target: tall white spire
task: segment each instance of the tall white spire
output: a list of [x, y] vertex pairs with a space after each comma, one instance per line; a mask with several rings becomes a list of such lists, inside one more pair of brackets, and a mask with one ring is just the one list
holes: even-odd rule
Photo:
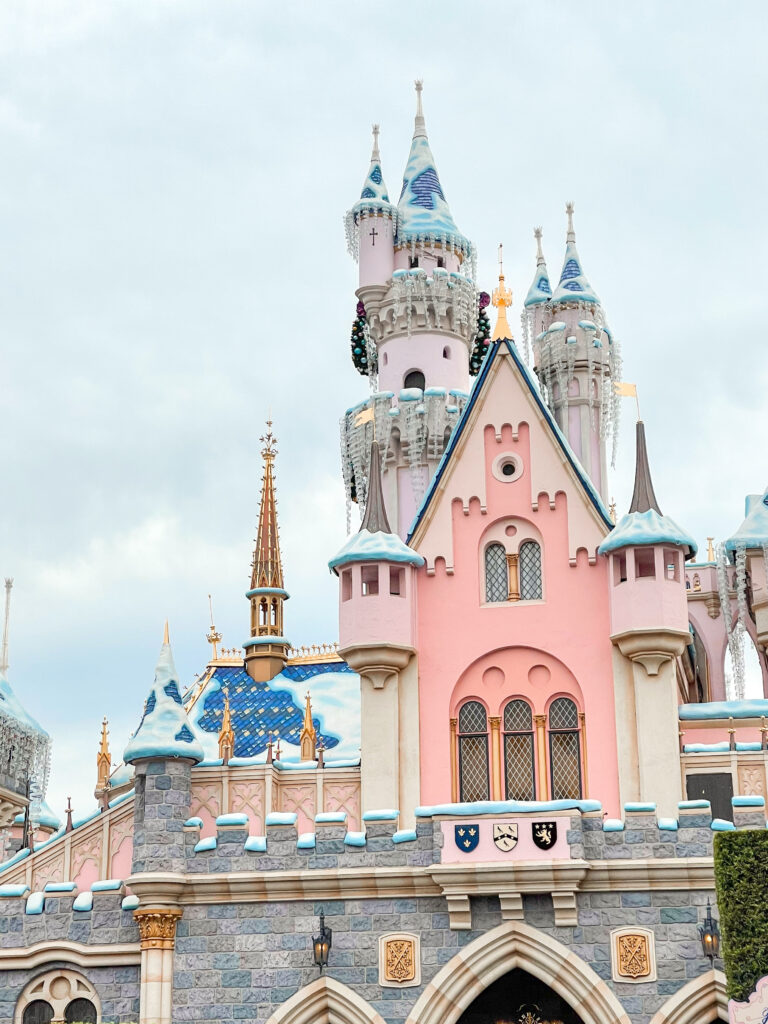
[[8, 642], [11, 590], [14, 582], [13, 578], [5, 578], [5, 589], [6, 593], [5, 598], [4, 624], [3, 628], [2, 647], [0, 651], [0, 674], [7, 674], [8, 666]]
[[423, 79], [418, 79], [414, 82], [417, 98], [417, 106], [415, 118], [413, 138], [427, 138], [427, 134], [425, 120], [423, 112], [422, 103]]
[[574, 203], [570, 200], [566, 205], [566, 210], [568, 221], [567, 237], [566, 239], [567, 243], [575, 243], [575, 232], [573, 224]]

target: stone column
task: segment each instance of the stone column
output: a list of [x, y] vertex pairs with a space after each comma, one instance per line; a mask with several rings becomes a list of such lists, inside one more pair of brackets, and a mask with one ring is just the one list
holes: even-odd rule
[[134, 910], [134, 917], [139, 927], [141, 951], [140, 1010], [139, 1024], [172, 1024], [173, 963], [176, 926], [183, 912], [180, 908], [148, 908]]
[[192, 761], [180, 758], [137, 759], [135, 767], [134, 837], [132, 874], [161, 871], [184, 872], [186, 867], [183, 826], [189, 814]]

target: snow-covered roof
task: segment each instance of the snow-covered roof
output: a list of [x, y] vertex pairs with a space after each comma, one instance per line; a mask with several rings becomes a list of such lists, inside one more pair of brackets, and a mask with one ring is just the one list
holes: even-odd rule
[[23, 707], [16, 696], [10, 684], [4, 674], [0, 671], [0, 716], [16, 720], [19, 724], [27, 730], [38, 733], [44, 737], [48, 737], [48, 733], [40, 725]]
[[402, 189], [398, 205], [397, 239], [399, 243], [414, 241], [425, 241], [440, 242], [468, 253], [471, 247], [469, 242], [458, 230], [445, 198], [439, 179], [433, 155], [426, 134], [413, 137], [408, 161], [405, 169]]
[[757, 494], [747, 495], [745, 501], [745, 519], [739, 528], [725, 543], [726, 550], [731, 552], [739, 548], [758, 548], [768, 545], [768, 487], [762, 495]]
[[200, 763], [204, 758], [203, 746], [191, 727], [182, 703], [177, 673], [174, 665], [170, 643], [163, 643], [155, 672], [154, 683], [147, 699], [143, 716], [138, 728], [125, 749], [124, 756], [125, 763], [132, 763], [139, 759], [151, 757], [172, 757], [187, 758]]
[[[44, 799], [41, 803], [40, 812], [37, 819], [38, 825], [42, 827], [57, 830], [62, 827], [62, 822]], [[14, 824], [19, 825], [23, 825], [25, 815], [22, 811], [14, 817]]]
[[680, 705], [678, 709], [679, 719], [683, 721], [699, 721], [704, 720], [761, 718], [768, 715], [768, 699], [758, 698], [752, 699], [697, 703]]
[[599, 299], [589, 283], [583, 270], [575, 243], [568, 241], [559, 283], [552, 297], [552, 302], [581, 301], [589, 303], [599, 303]]
[[552, 299], [552, 290], [546, 265], [541, 266], [537, 266], [535, 275], [524, 302], [524, 306], [527, 307], [548, 302]]
[[394, 216], [396, 212], [395, 206], [391, 203], [383, 174], [378, 146], [378, 127], [374, 125], [374, 145], [369, 169], [363, 184], [359, 199], [350, 211], [350, 215], [355, 218], [361, 214], [382, 212]]
[[203, 743], [206, 762], [219, 759], [218, 737], [221, 726], [225, 687], [229, 698], [231, 720], [235, 735], [235, 754], [237, 759], [248, 759], [248, 763], [262, 763], [266, 761], [269, 733], [279, 733], [282, 765], [301, 761], [300, 738], [304, 715], [304, 696], [308, 689], [311, 695], [313, 723], [327, 753], [325, 764], [331, 766], [338, 758], [358, 763], [360, 755], [360, 678], [342, 661], [288, 664], [270, 682], [255, 682], [241, 665], [214, 665], [202, 686], [190, 699], [188, 705], [189, 720]]
[[687, 548], [686, 558], [694, 556], [697, 550], [697, 546], [693, 538], [680, 527], [670, 517], [661, 515], [654, 508], [643, 512], [631, 512], [624, 515], [598, 548], [599, 554], [607, 554], [615, 550], [625, 547], [660, 544], [665, 543]]
[[424, 558], [414, 550], [406, 545], [396, 534], [379, 531], [371, 533], [367, 530], [362, 530], [349, 537], [337, 554], [328, 563], [330, 569], [334, 570], [339, 566], [355, 562], [366, 562], [379, 560], [418, 566], [424, 565]]

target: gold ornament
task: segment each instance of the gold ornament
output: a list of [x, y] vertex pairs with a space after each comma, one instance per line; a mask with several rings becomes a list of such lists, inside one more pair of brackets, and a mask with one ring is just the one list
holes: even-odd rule
[[141, 948], [146, 949], [154, 948], [167, 949], [174, 949], [176, 926], [183, 913], [182, 909], [153, 909], [149, 908], [134, 910], [134, 918], [137, 922], [139, 928]]
[[415, 958], [415, 942], [411, 939], [393, 939], [385, 942], [385, 980], [402, 983], [414, 980], [416, 971]]

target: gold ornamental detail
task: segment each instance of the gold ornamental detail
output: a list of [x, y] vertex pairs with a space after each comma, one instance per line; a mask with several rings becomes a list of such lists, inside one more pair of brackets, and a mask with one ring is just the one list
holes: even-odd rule
[[134, 918], [137, 922], [139, 928], [141, 949], [174, 949], [176, 926], [183, 913], [182, 909], [157, 909], [147, 908], [134, 911]]
[[635, 979], [645, 977], [651, 974], [651, 962], [648, 939], [645, 934], [624, 934], [617, 937], [617, 974], [621, 977]]
[[415, 944], [413, 939], [398, 938], [389, 940], [385, 944], [385, 980], [400, 983], [413, 981], [416, 975]]

